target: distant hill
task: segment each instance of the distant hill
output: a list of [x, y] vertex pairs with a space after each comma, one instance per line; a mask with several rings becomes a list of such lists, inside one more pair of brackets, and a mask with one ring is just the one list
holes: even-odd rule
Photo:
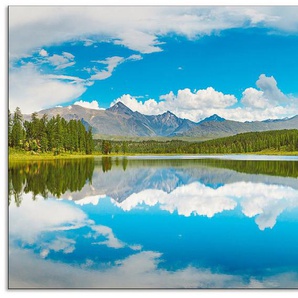
[[[46, 113], [50, 118], [58, 114], [67, 120], [74, 119], [81, 120], [85, 127], [92, 127], [93, 134], [116, 136], [145, 137], [192, 137], [208, 139], [234, 135], [239, 133], [250, 132], [288, 129], [298, 129], [298, 115], [291, 118], [269, 120], [248, 122], [240, 122], [227, 120], [217, 115], [213, 115], [197, 123], [189, 120], [180, 118], [168, 111], [159, 115], [145, 115], [141, 113], [133, 111], [121, 102], [118, 102], [108, 109], [104, 110], [87, 109], [78, 105], [73, 105], [66, 107], [57, 107], [44, 110], [38, 112], [39, 117]], [[30, 115], [25, 115], [24, 119], [29, 119]]]
[[240, 133], [251, 132], [257, 132], [274, 130], [293, 129], [298, 129], [298, 115], [288, 119], [277, 119], [273, 121], [269, 121], [267, 120], [263, 121], [241, 122], [233, 121], [229, 120], [213, 121], [203, 121], [198, 124], [182, 134], [176, 134], [176, 136], [189, 136], [196, 137], [213, 138], [236, 135]]
[[199, 124], [201, 124], [205, 122], [222, 122], [226, 120], [227, 119], [225, 119], [221, 117], [216, 114], [215, 114], [211, 116], [206, 118], [199, 122]]

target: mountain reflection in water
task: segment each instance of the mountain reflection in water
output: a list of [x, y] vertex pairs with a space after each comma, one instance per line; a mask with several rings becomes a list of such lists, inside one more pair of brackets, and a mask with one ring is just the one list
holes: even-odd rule
[[[256, 161], [252, 160], [198, 159], [137, 159], [120, 157], [23, 163], [14, 163], [9, 166], [8, 180], [9, 184], [10, 282], [11, 287], [108, 287], [178, 288], [183, 287], [224, 288], [229, 287], [297, 287], [298, 258], [297, 223], [298, 191], [298, 160]], [[70, 269], [62, 266], [71, 266], [71, 274], [63, 280], [40, 280], [44, 271], [50, 272], [48, 278]], [[34, 263], [36, 276], [26, 275], [20, 268], [21, 264], [28, 271]], [[77, 279], [75, 274], [82, 274], [84, 279]], [[255, 258], [248, 260], [245, 254]]]
[[297, 192], [298, 161], [244, 161], [207, 159], [187, 160], [130, 160], [126, 158], [105, 158], [101, 159], [65, 160], [58, 160], [51, 162], [17, 163], [9, 168], [9, 202], [13, 199], [18, 207], [21, 203], [23, 193], [31, 193], [34, 200], [38, 194], [45, 198], [51, 197], [72, 199], [81, 205], [107, 196], [113, 199], [118, 207], [128, 211], [140, 204], [145, 204], [149, 206], [158, 205], [164, 210], [171, 212], [177, 210], [178, 214], [188, 216], [192, 214], [203, 215], [210, 217], [217, 213], [235, 208], [237, 203], [241, 205], [243, 214], [250, 217], [260, 214], [268, 221], [259, 225], [261, 229], [274, 226], [276, 220], [273, 215], [277, 216], [283, 209], [298, 207]]

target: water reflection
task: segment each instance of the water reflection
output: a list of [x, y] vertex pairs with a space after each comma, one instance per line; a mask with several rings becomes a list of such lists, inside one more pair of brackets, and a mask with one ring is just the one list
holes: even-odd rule
[[54, 196], [58, 198], [67, 191], [75, 192], [80, 191], [87, 182], [92, 184], [92, 177], [94, 169], [94, 159], [85, 159], [81, 160], [57, 160], [45, 162], [41, 161], [21, 163], [17, 162], [10, 165], [8, 173], [9, 197], [9, 204], [13, 196], [18, 207], [21, 203], [22, 197], [22, 193], [27, 193], [31, 192], [34, 200], [36, 199], [36, 195], [40, 194], [42, 197], [47, 198], [50, 196]]
[[[283, 250], [279, 253], [283, 263], [282, 270], [278, 267], [279, 261], [271, 259], [267, 245], [264, 250], [259, 248], [253, 249], [253, 243], [245, 242], [242, 247], [243, 253], [237, 251], [237, 245], [232, 251], [224, 253], [225, 247], [219, 247], [214, 251], [209, 247], [208, 252], [199, 249], [197, 254], [193, 250], [205, 245], [206, 240], [199, 231], [198, 242], [191, 242], [187, 237], [187, 229], [182, 229], [183, 237], [175, 241], [163, 231], [164, 241], [157, 246], [159, 250], [149, 250], [147, 244], [143, 245], [126, 240], [116, 235], [121, 233], [114, 227], [99, 224], [87, 218], [87, 215], [77, 208], [64, 202], [51, 200], [39, 201], [38, 218], [28, 215], [36, 211], [36, 202], [25, 198], [22, 208], [12, 207], [10, 219], [11, 223], [10, 238], [10, 255], [9, 267], [11, 287], [48, 288], [118, 288], [204, 288], [289, 287], [296, 287], [298, 278], [297, 271], [293, 270], [297, 264], [297, 258], [293, 258], [295, 251], [291, 251], [289, 256], [290, 260], [285, 259]], [[203, 252], [213, 258], [219, 255], [220, 259], [226, 257], [231, 254], [239, 267], [244, 266], [244, 272], [238, 270], [219, 270], [220, 262], [207, 267], [196, 263], [195, 259], [204, 259]], [[169, 242], [171, 250], [175, 251], [175, 247], [170, 245], [176, 244], [181, 252], [174, 255], [180, 266], [176, 269], [162, 265], [167, 257], [171, 258], [167, 249]], [[259, 263], [263, 262], [271, 267], [260, 272], [260, 268], [254, 271], [253, 255]], [[184, 260], [184, 255], [187, 251], [193, 261]], [[152, 240], [159, 233], [155, 232], [153, 237], [149, 232], [146, 237]], [[210, 235], [219, 237], [211, 228]], [[244, 235], [238, 242], [252, 236]], [[248, 266], [245, 259], [247, 257], [252, 265]], [[290, 269], [285, 271], [285, 266], [294, 265]], [[258, 259], [257, 252], [261, 255], [262, 260]], [[225, 242], [218, 241], [222, 246]], [[22, 222], [18, 220], [21, 216]]]
[[191, 160], [142, 160], [105, 158], [80, 160], [12, 164], [9, 170], [10, 199], [9, 216], [9, 287], [122, 288], [130, 287], [153, 288], [185, 288], [290, 287], [298, 287], [298, 269], [297, 210], [298, 204], [297, 161], [271, 161]]
[[64, 161], [66, 160], [59, 160], [52, 162], [16, 163], [9, 168], [9, 203], [13, 197], [16, 205], [20, 206], [23, 194], [31, 193], [34, 201], [38, 195], [44, 198], [53, 197], [70, 199], [80, 205], [89, 204], [97, 205], [100, 199], [107, 196], [113, 199], [113, 203], [122, 210], [129, 211], [142, 205], [156, 206], [171, 213], [176, 212], [182, 216], [199, 215], [210, 217], [227, 210], [234, 210], [237, 206], [241, 206], [242, 213], [249, 217], [256, 217], [256, 222], [260, 229], [271, 228], [275, 225], [277, 217], [285, 210], [296, 208], [298, 204], [298, 187], [297, 180], [298, 170], [296, 161], [258, 161], [212, 160], [133, 160], [105, 157], [97, 160], [91, 159]]

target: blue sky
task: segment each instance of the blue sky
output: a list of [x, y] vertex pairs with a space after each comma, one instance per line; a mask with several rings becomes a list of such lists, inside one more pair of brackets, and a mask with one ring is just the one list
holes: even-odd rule
[[117, 101], [121, 101], [133, 110], [148, 114], [159, 114], [169, 110], [180, 117], [198, 121], [215, 113], [228, 119], [246, 121], [288, 117], [298, 114], [298, 7], [261, 7], [257, 6], [173, 7], [168, 6], [134, 7], [11, 7], [9, 13], [9, 106], [12, 111], [18, 105], [24, 114], [59, 105], [65, 106], [75, 103], [91, 108], [108, 108]]

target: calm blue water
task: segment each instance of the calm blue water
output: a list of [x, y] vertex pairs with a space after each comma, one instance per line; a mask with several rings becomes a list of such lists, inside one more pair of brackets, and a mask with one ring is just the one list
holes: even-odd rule
[[[9, 234], [9, 288], [247, 288], [298, 288], [298, 161], [284, 158], [269, 161], [237, 160], [226, 157], [222, 160], [212, 158], [201, 160], [189, 158], [185, 159], [143, 159], [139, 157], [128, 159], [99, 159], [85, 166], [67, 163], [46, 164], [38, 163], [30, 168], [27, 164], [11, 167], [10, 177]], [[82, 176], [83, 182], [77, 180], [76, 171]], [[83, 168], [91, 170], [87, 173], [82, 173]]]

